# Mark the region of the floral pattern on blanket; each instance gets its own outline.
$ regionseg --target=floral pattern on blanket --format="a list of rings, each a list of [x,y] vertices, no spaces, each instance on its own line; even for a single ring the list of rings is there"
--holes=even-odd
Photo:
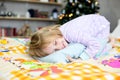
[[[60,63],[58,64],[54,64],[38,62],[34,60],[27,60],[20,58],[15,59],[7,57],[2,57],[3,60],[8,62],[18,67],[19,68],[18,70],[14,70],[10,72],[10,73],[12,77],[10,77],[10,80],[33,80],[31,79],[36,80],[61,80],[65,79],[70,80],[87,80],[87,79],[91,80],[102,79],[107,80],[111,79],[109,77],[111,76],[114,80],[116,80],[120,79],[120,78],[117,74],[109,72],[104,71],[96,66],[86,63],[79,63],[73,62],[75,63],[64,64],[64,65]],[[109,76],[107,76],[108,74]]]
[[[20,71],[22,71],[26,70],[29,74],[29,75],[34,76],[46,76],[50,74],[51,73],[59,73],[63,71],[57,67],[61,65],[56,64],[58,65],[57,66],[54,64],[47,63],[39,62],[35,60],[26,60],[22,58],[17,58],[15,59],[11,57],[1,57],[2,60],[3,58],[3,60],[8,62],[14,65],[20,69]],[[34,74],[37,72],[39,74]]]
[[[101,68],[98,65],[102,65],[105,69],[106,66],[108,69],[108,62],[110,62],[110,59],[111,57],[109,58],[98,61],[90,60],[92,61],[78,62],[74,62],[66,64],[58,63],[59,64],[45,63],[38,61],[34,60],[31,56],[29,56],[27,52],[28,50],[27,44],[29,43],[29,39],[5,38],[3,39],[7,41],[3,44],[3,41],[0,46],[1,47],[2,47],[1,49],[9,50],[7,51],[0,51],[0,62],[1,60],[0,69],[0,74],[2,78],[2,76],[4,77],[1,79],[0,77],[0,80],[97,80],[120,80],[120,73],[106,71]],[[115,49],[117,54],[114,56],[112,56],[112,59],[111,61],[113,61],[113,57],[115,60],[119,58],[120,57],[114,57],[120,55],[119,54],[119,47],[116,47]],[[91,63],[96,63],[97,61],[97,66]],[[118,70],[119,68],[117,69],[113,69],[119,72]],[[106,62],[103,61],[106,60]],[[9,67],[4,67],[7,66]],[[3,76],[8,76],[6,77]]]

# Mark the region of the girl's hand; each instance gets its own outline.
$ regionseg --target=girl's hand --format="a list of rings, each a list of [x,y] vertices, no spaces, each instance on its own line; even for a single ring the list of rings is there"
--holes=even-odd
[[[72,58],[73,57],[67,56],[67,58],[70,62],[74,62],[76,60]]]
[[[71,62],[81,62],[81,59],[80,58],[76,59],[71,58],[73,57],[67,56],[67,59]]]

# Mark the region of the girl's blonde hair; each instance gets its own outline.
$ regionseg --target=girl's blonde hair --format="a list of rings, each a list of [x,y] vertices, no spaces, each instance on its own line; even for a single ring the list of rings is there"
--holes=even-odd
[[[43,52],[43,48],[47,47],[49,44],[57,38],[60,37],[62,37],[62,35],[59,29],[59,26],[61,25],[52,25],[54,26],[50,26],[44,27],[36,32],[31,36],[31,40],[29,46],[29,54],[33,56],[43,57],[49,55],[47,53]]]

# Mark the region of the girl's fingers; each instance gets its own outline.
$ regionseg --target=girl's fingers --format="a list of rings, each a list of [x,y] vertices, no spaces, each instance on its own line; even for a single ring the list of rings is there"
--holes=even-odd
[[[75,61],[75,59],[71,58],[73,57],[67,56],[67,59],[71,62]]]

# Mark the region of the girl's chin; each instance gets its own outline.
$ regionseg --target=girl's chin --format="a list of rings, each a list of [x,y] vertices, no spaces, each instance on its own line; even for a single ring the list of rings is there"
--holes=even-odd
[[[63,45],[63,48],[66,48],[67,46],[68,45]]]

